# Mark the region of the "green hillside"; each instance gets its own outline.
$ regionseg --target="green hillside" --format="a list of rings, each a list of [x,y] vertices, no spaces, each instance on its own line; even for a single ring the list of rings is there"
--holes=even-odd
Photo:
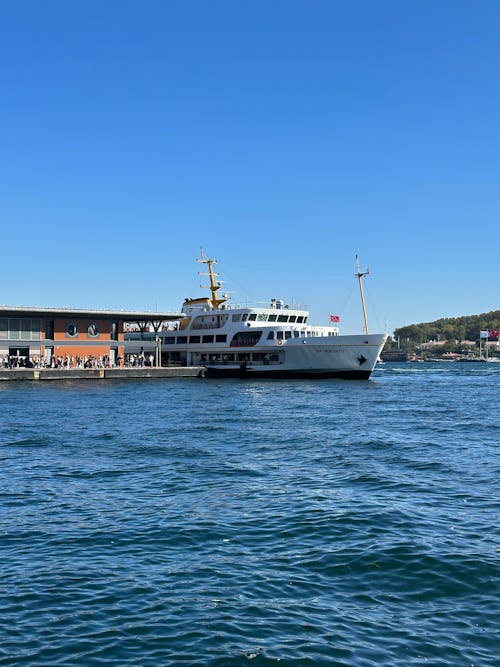
[[[394,331],[394,338],[404,343],[415,345],[435,340],[456,340],[460,342],[465,340],[478,341],[480,330],[500,330],[500,309],[486,313],[475,315],[471,315],[454,318],[444,318],[431,322],[426,323],[414,324],[399,328]]]

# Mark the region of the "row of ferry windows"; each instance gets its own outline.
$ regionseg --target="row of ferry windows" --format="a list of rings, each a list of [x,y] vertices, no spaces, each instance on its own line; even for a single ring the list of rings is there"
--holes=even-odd
[[[223,343],[227,343],[227,335],[206,335],[176,336],[166,336],[163,340],[163,344],[178,344]],[[276,340],[287,340],[294,337],[309,337],[317,335],[315,332],[309,331],[286,331],[278,330],[268,332],[267,339],[270,340],[278,339]],[[252,331],[246,331],[241,334],[251,335]],[[328,336],[336,335],[329,331]],[[255,332],[260,338],[261,332]]]
[[[241,314],[232,314],[232,322],[243,322],[248,321],[288,323],[296,323],[303,324],[307,322],[307,316],[281,314],[255,313],[247,313]],[[191,327],[192,329],[209,328],[213,328],[217,320],[215,317],[201,317],[194,321]],[[219,326],[223,326],[227,319],[227,316],[220,316]]]
[[[232,322],[247,321],[263,321],[285,323],[306,323],[308,317],[303,316],[280,314],[254,313],[246,313],[242,314],[232,314]]]
[[[270,331],[267,336],[267,340],[273,340],[275,339],[280,340],[301,337],[313,337],[321,335],[317,332],[311,331],[285,331],[279,330],[277,331]],[[337,334],[333,332],[328,332],[327,336],[334,336]]]
[[[223,343],[227,342],[227,335],[202,335],[204,336],[196,335],[192,335],[188,337],[186,336],[177,336],[177,338],[173,336],[166,336],[163,340],[164,344],[184,344],[188,343],[192,344],[207,343]]]

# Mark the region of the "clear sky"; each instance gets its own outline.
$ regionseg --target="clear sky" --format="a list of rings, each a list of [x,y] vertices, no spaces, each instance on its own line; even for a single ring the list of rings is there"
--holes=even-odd
[[[185,296],[200,296],[199,247],[217,259],[224,287],[235,303],[267,302],[271,297],[308,304],[315,323],[326,323],[330,314],[340,314],[342,331],[353,332],[363,325],[355,277],[355,254],[373,273],[365,282],[371,330],[389,330],[412,323],[500,309],[500,1],[446,0],[300,0],[119,0],[0,2],[0,152],[1,304],[19,305],[178,310]]]

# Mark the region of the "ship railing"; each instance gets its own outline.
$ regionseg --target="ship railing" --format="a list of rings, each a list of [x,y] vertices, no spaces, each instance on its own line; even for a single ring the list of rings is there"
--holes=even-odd
[[[216,324],[192,324],[190,328],[193,330],[216,329],[221,328]]]

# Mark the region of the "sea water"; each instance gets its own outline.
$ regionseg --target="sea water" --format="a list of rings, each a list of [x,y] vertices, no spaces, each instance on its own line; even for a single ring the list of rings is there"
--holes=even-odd
[[[486,667],[499,665],[499,482],[500,368],[493,364],[386,364],[378,366],[370,381],[322,381],[170,379],[163,380],[2,383],[0,387],[0,666],[207,666],[318,665],[373,666],[441,665]]]

